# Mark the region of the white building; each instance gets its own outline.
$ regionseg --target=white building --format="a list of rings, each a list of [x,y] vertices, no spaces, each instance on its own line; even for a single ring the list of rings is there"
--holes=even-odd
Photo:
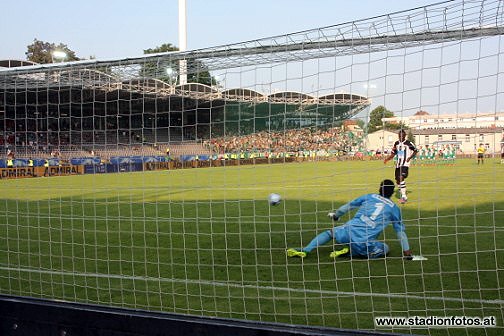
[[[403,117],[382,118],[382,123],[402,123],[410,129],[415,138],[415,144],[418,146],[432,146],[438,148],[448,144],[456,145],[463,153],[470,154],[475,154],[477,149],[481,143],[487,148],[487,153],[492,154],[497,154],[501,152],[501,142],[504,138],[504,113],[452,114],[440,114],[432,115],[424,111],[419,111],[415,115]],[[373,150],[376,146],[391,147],[397,138],[397,134],[392,136],[393,132],[386,131],[376,135],[370,134],[368,137],[369,149]]]
[[[381,122],[396,123],[402,122],[403,124],[412,129],[418,129],[463,128],[481,128],[504,127],[504,112],[494,113],[462,114],[440,114],[432,115],[424,111],[420,111],[411,116],[401,117],[383,118]]]
[[[454,128],[424,129],[412,129],[415,139],[415,145],[424,147],[427,145],[439,148],[445,145],[452,144],[458,148],[465,154],[476,154],[478,148],[480,144],[483,144],[487,150],[487,154],[500,154],[501,150],[501,142],[503,139],[503,127],[491,127],[483,128]]]
[[[398,140],[398,136],[397,132],[390,131],[384,130],[381,130],[368,134],[366,138],[366,148],[373,151],[378,152],[384,153],[385,151],[389,152],[393,145],[396,140]]]
[[[504,127],[496,127],[492,128],[459,128],[445,129],[441,128],[435,129],[410,129],[415,139],[415,146],[422,147],[428,146],[436,148],[440,148],[445,145],[455,145],[463,154],[474,154],[481,143],[487,148],[487,154],[499,154],[501,151],[501,143],[504,139]],[[366,139],[366,145],[368,149],[374,151],[378,150],[382,152],[386,151],[390,151],[394,143],[398,138],[397,131],[382,130],[369,134]]]

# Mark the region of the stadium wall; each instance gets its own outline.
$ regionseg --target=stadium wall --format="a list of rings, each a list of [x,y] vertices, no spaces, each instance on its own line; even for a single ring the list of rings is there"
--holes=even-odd
[[[344,335],[391,335],[373,332],[302,326],[272,323],[254,322],[232,319],[212,318],[138,310],[44,300],[40,299],[0,295],[0,334],[5,336],[52,335],[86,336],[91,335],[109,336],[126,335],[131,336],[158,335],[183,336],[187,335],[212,336],[216,335],[223,336],[231,335],[252,336],[284,336],[305,335],[309,336]]]

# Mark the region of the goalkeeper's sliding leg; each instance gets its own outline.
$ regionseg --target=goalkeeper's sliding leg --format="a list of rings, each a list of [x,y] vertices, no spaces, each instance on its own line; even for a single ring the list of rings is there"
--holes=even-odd
[[[314,249],[325,244],[331,240],[333,239],[332,232],[332,230],[327,230],[319,234],[314,238],[312,240],[307,246],[301,249],[297,249],[289,248],[287,251],[287,256],[290,257],[299,257],[303,258]]]
[[[324,245],[333,239],[334,232],[335,228],[330,230],[327,230],[319,234],[305,247],[300,249],[296,249],[290,248],[287,251],[287,257],[297,257],[304,258],[309,253],[320,246]],[[335,258],[339,256],[347,254],[349,251],[349,247],[345,247],[342,249],[337,251],[333,251],[330,255],[331,258]],[[337,239],[334,240],[339,243]]]
[[[289,248],[287,251],[287,257],[297,257],[304,258],[313,250],[327,243],[335,237],[334,240],[339,244],[349,244],[350,247],[345,247],[339,250],[331,252],[329,256],[332,258],[336,258],[349,253],[354,257],[360,257],[372,259],[385,257],[389,251],[389,246],[385,243],[379,241],[357,242],[350,242],[348,236],[344,230],[339,230],[335,229],[325,231],[316,236],[306,247],[299,249]]]

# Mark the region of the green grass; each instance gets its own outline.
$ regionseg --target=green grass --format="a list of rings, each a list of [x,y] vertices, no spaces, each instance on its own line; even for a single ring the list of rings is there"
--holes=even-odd
[[[364,193],[375,192],[381,179],[393,177],[393,168],[378,161],[366,162],[357,161],[267,165],[30,179],[0,181],[0,214],[0,293],[200,315],[346,328],[373,329],[373,316],[451,315],[496,316],[499,327],[492,329],[429,329],[399,330],[404,332],[429,333],[433,335],[472,334],[496,335],[503,332],[504,268],[504,165],[488,159],[484,166],[477,166],[473,160],[460,160],[454,167],[413,167],[407,181],[410,201],[402,209],[412,250],[429,258],[426,262],[402,261],[400,247],[391,228],[386,229],[384,236],[392,251],[386,260],[351,260],[346,257],[333,262],[327,257],[334,247],[328,244],[303,260],[285,258],[285,248],[306,245],[315,234],[331,227],[327,212]],[[269,207],[265,198],[272,192],[280,193],[284,199],[280,206]]]

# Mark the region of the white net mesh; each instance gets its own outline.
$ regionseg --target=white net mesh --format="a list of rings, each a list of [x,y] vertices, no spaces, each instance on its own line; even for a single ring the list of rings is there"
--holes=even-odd
[[[379,17],[277,37],[194,51],[158,54],[114,61],[85,61],[68,64],[38,65],[0,70],[0,104],[3,159],[0,211],[0,292],[9,294],[202,315],[336,327],[434,334],[502,334],[503,317],[504,235],[504,176],[500,158],[504,113],[504,84],[503,1],[448,2]],[[329,259],[333,240],[300,259],[286,257],[286,249],[306,246],[314,236],[333,226],[325,214],[361,195],[376,192],[382,179],[394,179],[394,167],[382,164],[383,153],[391,150],[399,123],[407,125],[419,152],[407,178],[408,202],[401,209],[411,249],[429,260],[405,261],[394,231],[389,226],[379,238],[390,246],[389,256],[376,260],[343,257]],[[373,318],[380,317],[440,316],[495,317],[497,327],[444,329],[408,326],[378,326]],[[395,113],[393,118],[382,112],[377,132],[349,118],[373,119],[373,110],[380,105]],[[187,60],[188,84],[178,86],[179,60]],[[279,193],[283,202],[273,207],[267,203],[269,193]],[[477,160],[479,146],[485,149],[482,160]]]

